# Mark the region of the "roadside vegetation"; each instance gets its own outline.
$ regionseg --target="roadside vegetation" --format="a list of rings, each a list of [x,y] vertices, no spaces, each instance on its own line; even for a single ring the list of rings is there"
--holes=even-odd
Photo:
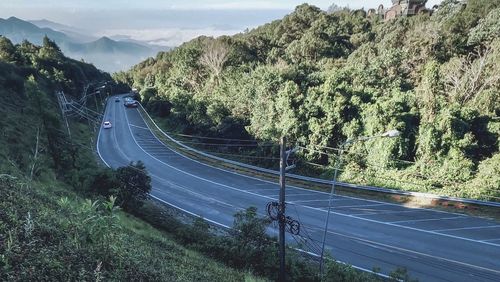
[[[143,221],[123,212],[116,204],[116,198],[94,200],[84,199],[65,184],[60,182],[27,184],[23,181],[14,180],[5,176],[0,179],[0,243],[0,280],[5,281],[141,281],[233,281],[256,280],[253,276],[242,271],[234,270],[185,247],[171,239],[169,235],[159,231]]]
[[[180,222],[164,211],[161,205],[153,202],[148,202],[139,210],[134,213],[158,229],[166,231],[174,238],[189,248],[197,251],[224,263],[236,269],[251,271],[260,277],[264,277],[272,281],[277,281],[279,269],[278,244],[277,239],[267,235],[266,230],[270,224],[269,219],[258,217],[256,208],[252,207],[239,212],[235,215],[233,227],[229,230],[223,231],[212,226],[200,218],[193,219],[192,224],[186,224]],[[286,267],[287,281],[342,281],[349,282],[360,281],[417,281],[412,279],[404,268],[395,269],[390,275],[391,278],[384,279],[374,273],[362,272],[348,265],[334,262],[331,257],[327,257],[323,280],[319,276],[319,265],[317,259],[297,251],[291,247],[305,247],[297,244],[287,247]],[[378,267],[374,266],[375,273]]]
[[[14,46],[8,39],[0,36],[0,163],[0,281],[249,281],[259,281],[246,271],[235,270],[185,247],[170,236],[124,211],[139,209],[151,188],[150,179],[139,161],[116,171],[100,168],[92,148],[92,128],[86,121],[75,118],[70,120],[71,138],[60,115],[55,91],[64,91],[69,97],[79,98],[85,85],[110,80],[111,76],[98,70],[91,65],[66,58],[52,41],[46,38],[42,47],[26,42]]]
[[[254,207],[236,214],[234,227],[229,231],[213,230],[200,218],[191,225],[180,222],[147,199],[151,186],[151,180],[140,160],[115,170],[99,166],[93,147],[93,125],[75,117],[69,119],[70,135],[61,116],[55,93],[63,90],[68,96],[78,99],[85,85],[108,80],[110,75],[101,72],[91,65],[66,58],[52,41],[46,38],[42,47],[26,42],[14,46],[7,38],[0,37],[0,137],[0,281],[31,281],[35,280],[70,281],[246,281],[276,280],[278,265],[276,239],[268,236],[265,231],[269,224],[267,220],[258,217]],[[287,269],[290,281],[319,281],[317,262],[289,249]],[[326,273],[327,281],[381,281],[376,275],[362,273],[348,266],[329,262]],[[406,275],[405,271],[394,274],[398,277]]]
[[[216,38],[199,37],[169,52],[163,52],[135,66],[129,71],[115,74],[114,78],[139,90],[142,102],[159,123],[186,143],[220,155],[268,167],[276,166],[279,152],[274,145],[281,135],[286,135],[293,145],[299,144],[307,148],[299,151],[296,173],[331,178],[338,146],[348,138],[376,135],[391,129],[402,131],[402,137],[393,139],[377,139],[352,145],[347,152],[340,177],[342,181],[453,196],[495,201],[500,201],[500,154],[499,149],[500,121],[500,23],[500,2],[493,0],[469,0],[465,6],[461,1],[447,0],[431,15],[425,14],[384,22],[375,16],[369,18],[364,11],[340,10],[328,13],[307,4],[298,6],[293,13],[283,18],[241,34]],[[257,142],[222,140],[216,138],[257,140]]]

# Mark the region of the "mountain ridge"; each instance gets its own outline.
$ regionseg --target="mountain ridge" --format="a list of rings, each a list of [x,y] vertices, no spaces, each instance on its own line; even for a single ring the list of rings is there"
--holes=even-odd
[[[113,72],[123,70],[151,56],[153,56],[158,52],[158,48],[151,48],[143,44],[127,41],[117,41],[105,36],[86,42],[82,37],[80,41],[75,29],[68,31],[59,31],[49,27],[42,27],[38,26],[32,22],[23,20],[16,17],[10,17],[6,19],[0,18],[0,34],[10,39],[13,43],[18,44],[26,40],[38,45],[42,44],[43,37],[47,36],[58,44],[63,52],[68,56],[78,60],[83,59],[94,64],[99,68],[109,72]],[[72,27],[67,26],[46,20],[33,21],[54,27],[58,26],[61,28],[66,27],[71,29]]]
[[[77,42],[85,43],[97,40],[99,37],[89,34],[88,35],[89,31],[77,28],[67,25],[55,22],[45,19],[39,20],[29,20],[27,21],[41,28],[48,28],[65,34],[73,40]]]

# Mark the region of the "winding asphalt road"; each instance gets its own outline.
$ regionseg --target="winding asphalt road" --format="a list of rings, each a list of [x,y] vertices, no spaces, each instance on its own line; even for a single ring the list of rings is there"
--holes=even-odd
[[[488,219],[435,210],[411,208],[400,205],[346,196],[335,196],[326,245],[334,258],[369,271],[375,267],[386,274],[398,267],[407,267],[412,278],[417,278],[421,281],[500,281],[500,222]],[[107,165],[114,168],[126,165],[133,161],[142,160],[152,178],[152,196],[168,204],[223,226],[231,226],[235,212],[251,206],[257,207],[260,213],[264,213],[267,202],[278,200],[279,188],[278,184],[213,167],[188,158],[172,150],[159,141],[151,132],[137,109],[123,107],[122,101],[118,102],[113,98],[108,100],[104,119],[113,122],[113,129],[100,129],[97,147],[100,156]],[[318,253],[328,204],[328,194],[287,186],[287,214],[301,222],[301,236],[286,235],[290,245],[300,241],[300,248],[309,252]],[[271,232],[278,230],[274,227]]]

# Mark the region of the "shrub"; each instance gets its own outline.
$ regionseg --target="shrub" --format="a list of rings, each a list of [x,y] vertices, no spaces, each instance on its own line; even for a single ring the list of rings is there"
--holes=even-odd
[[[125,167],[121,167],[116,170],[116,176],[119,182],[119,185],[117,191],[118,202],[126,211],[135,210],[141,207],[143,202],[148,196],[151,189],[151,178],[146,172],[144,164],[140,161],[134,162]]]

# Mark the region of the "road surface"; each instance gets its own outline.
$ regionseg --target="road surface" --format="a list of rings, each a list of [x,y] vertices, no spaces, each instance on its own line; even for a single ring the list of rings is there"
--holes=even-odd
[[[335,259],[369,270],[376,267],[386,274],[398,267],[406,267],[412,278],[417,278],[421,281],[500,281],[500,222],[483,218],[435,210],[411,208],[400,205],[346,196],[335,196],[326,243],[328,250]],[[142,160],[152,178],[152,195],[163,202],[223,226],[231,226],[235,212],[254,205],[263,215],[267,202],[278,200],[279,188],[278,184],[239,174],[210,166],[188,158],[170,149],[155,138],[137,109],[124,107],[122,101],[116,103],[114,99],[108,99],[104,119],[113,122],[113,129],[100,129],[97,148],[100,156],[108,165],[114,168],[126,165],[133,161]],[[301,249],[318,254],[328,205],[328,194],[299,188],[286,186],[287,214],[301,222],[301,237],[287,235],[287,241],[292,244],[297,241],[302,243]]]

